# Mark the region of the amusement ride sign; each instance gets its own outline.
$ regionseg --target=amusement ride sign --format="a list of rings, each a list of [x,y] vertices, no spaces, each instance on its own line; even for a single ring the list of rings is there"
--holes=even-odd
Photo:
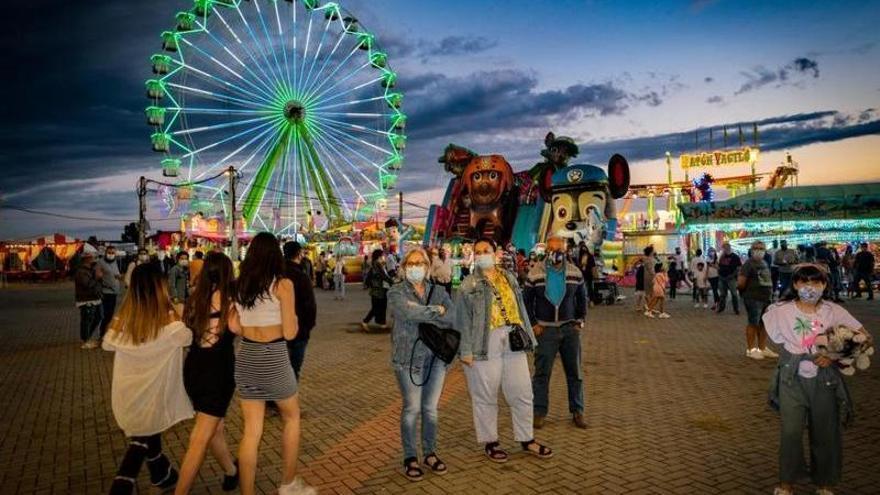
[[[705,152],[694,154],[684,154],[680,155],[680,167],[685,170],[692,168],[714,167],[724,165],[751,164],[757,161],[759,152],[758,148],[744,147],[744,148],[736,150]]]

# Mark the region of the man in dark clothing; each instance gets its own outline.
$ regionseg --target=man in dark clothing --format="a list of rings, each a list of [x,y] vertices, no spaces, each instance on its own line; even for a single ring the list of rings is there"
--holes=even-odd
[[[561,237],[553,236],[547,242],[548,253],[544,262],[538,263],[530,270],[526,279],[523,297],[527,312],[538,342],[535,354],[535,369],[532,381],[534,396],[534,428],[542,428],[549,406],[549,383],[554,362],[558,353],[561,357],[568,388],[569,411],[577,428],[587,428],[584,416],[584,397],[580,334],[583,327],[587,309],[587,296],[583,274],[577,265],[567,259],[564,242]]]
[[[825,266],[829,275],[829,283],[826,287],[825,297],[839,303],[843,302],[840,296],[840,292],[841,288],[840,259],[837,255],[836,250],[829,248],[826,241],[821,241],[815,244],[816,258],[816,262]]]
[[[737,254],[732,251],[730,243],[726,242],[722,246],[722,252],[718,262],[718,266],[720,289],[720,299],[717,310],[718,313],[722,313],[726,306],[727,296],[728,292],[730,293],[733,307],[735,314],[739,315],[739,300],[737,292],[737,278],[739,269],[742,264],[741,260]]]
[[[90,349],[98,347],[97,341],[93,336],[103,320],[102,299],[102,283],[103,273],[96,263],[94,248],[86,244],[81,255],[80,262],[74,274],[75,292],[75,303],[80,312],[80,334],[83,349]]]
[[[874,300],[872,285],[872,280],[874,271],[875,261],[874,255],[869,251],[867,243],[861,243],[859,252],[856,254],[853,267],[854,275],[853,283],[855,284],[856,292],[856,298],[861,298],[861,291],[860,282],[864,281],[867,288],[868,296],[868,300]]]
[[[297,242],[286,242],[283,248],[285,263],[285,274],[294,284],[295,311],[298,321],[298,331],[296,337],[292,340],[287,342],[288,351],[292,366],[298,381],[311,331],[316,324],[316,302],[311,279],[305,270],[304,259],[301,245]]]

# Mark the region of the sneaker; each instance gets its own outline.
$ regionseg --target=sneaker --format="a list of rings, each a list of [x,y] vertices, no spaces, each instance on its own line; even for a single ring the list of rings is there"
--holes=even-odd
[[[773,495],[793,495],[793,493],[791,490],[785,489],[781,487],[776,487],[774,490]]]
[[[98,347],[99,345],[98,341],[93,339],[90,339],[83,344],[82,348],[85,349],[94,349]]]
[[[764,356],[760,349],[754,348],[755,349],[750,349],[746,351],[746,356],[752,359],[759,360],[764,359]]]
[[[769,358],[778,358],[779,356],[778,354],[773,351],[769,348],[764,348],[766,349],[761,349],[760,351],[764,357]]]
[[[655,318],[655,316],[653,312],[651,311],[646,311],[643,313],[645,317],[651,318]]]
[[[223,491],[230,491],[234,490],[238,487],[239,483],[239,477],[238,460],[234,460],[235,473],[231,476],[224,473],[221,486]]]
[[[695,303],[694,306],[694,308],[699,308],[700,306],[700,304],[699,303]]]
[[[578,428],[582,429],[586,429],[588,426],[585,420],[584,416],[582,412],[573,413],[572,420],[574,425]]]
[[[305,484],[301,477],[296,477],[293,482],[286,485],[280,485],[278,491],[278,495],[315,495],[319,492],[314,488]]]
[[[361,330],[365,333],[369,333],[370,329],[368,324],[364,322],[362,322],[360,323],[361,327]]]
[[[663,312],[656,316],[659,318],[665,319],[670,318],[671,318],[671,315],[665,312]]]
[[[709,307],[708,304],[704,304],[701,306],[705,309],[707,309]]]
[[[832,490],[825,488],[818,488],[815,493],[817,495],[834,495],[834,493]]]

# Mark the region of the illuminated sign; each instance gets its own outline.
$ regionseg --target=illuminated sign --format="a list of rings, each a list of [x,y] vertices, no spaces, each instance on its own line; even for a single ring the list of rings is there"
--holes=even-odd
[[[724,165],[731,165],[753,163],[757,162],[759,150],[755,148],[746,147],[738,150],[706,152],[695,154],[682,154],[680,157],[680,164],[681,168],[686,170],[692,168],[712,167]]]

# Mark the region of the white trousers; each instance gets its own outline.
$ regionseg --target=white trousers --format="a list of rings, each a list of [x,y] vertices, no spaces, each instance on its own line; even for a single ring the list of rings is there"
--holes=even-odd
[[[511,353],[508,338],[509,327],[502,327],[490,331],[489,335],[487,360],[479,361],[475,360],[472,366],[463,366],[471,398],[477,441],[482,444],[498,441],[498,392],[500,387],[511,410],[514,435],[515,440],[521,442],[533,440],[533,394],[530,373],[526,354],[522,352]]]

